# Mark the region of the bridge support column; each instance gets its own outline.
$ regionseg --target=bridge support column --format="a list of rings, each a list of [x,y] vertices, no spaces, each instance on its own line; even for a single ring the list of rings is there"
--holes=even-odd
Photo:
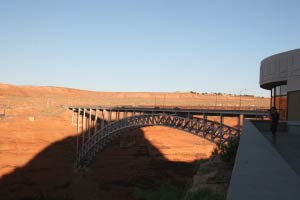
[[[102,110],[102,114],[101,125],[101,130],[105,129],[104,128],[104,123],[105,117],[104,110]]]
[[[108,123],[110,123],[112,118],[112,114],[111,110],[107,111],[110,112],[107,114],[109,114],[108,118],[109,116],[108,120]]]
[[[76,116],[76,113],[74,112],[74,108],[72,108],[72,122],[71,120],[72,126],[74,124],[73,119],[74,121],[74,113]]]
[[[207,117],[206,113],[203,113],[204,124],[205,123],[207,122]]]
[[[95,121],[94,126],[94,134],[95,136],[97,132],[97,128],[98,124],[97,126],[98,113],[98,109],[96,109],[95,114],[95,118],[94,123]]]
[[[91,115],[92,117],[92,110],[93,109],[89,108],[89,117],[88,130],[88,139],[90,139],[91,134],[92,120]]]
[[[86,116],[85,113],[86,109],[84,107],[83,111],[82,122],[82,151],[84,151],[84,147],[85,133],[86,120]]]
[[[242,114],[238,115],[238,129],[241,133],[242,125],[242,124],[244,116],[245,115]]]
[[[224,119],[222,114],[220,114],[220,123],[221,129],[223,126],[223,119]]]
[[[124,123],[126,127],[127,124],[127,111],[125,111],[125,118]]]
[[[80,113],[81,111],[79,107],[77,110],[77,137],[76,152],[76,157],[75,157],[77,162],[78,158],[79,148],[79,141],[80,127],[79,128],[80,124],[79,125],[80,117]]]

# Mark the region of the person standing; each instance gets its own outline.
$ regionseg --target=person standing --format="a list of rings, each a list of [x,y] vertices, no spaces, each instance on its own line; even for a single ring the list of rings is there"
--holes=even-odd
[[[277,111],[276,107],[272,107],[270,112],[271,124],[271,128],[273,143],[276,144],[277,140],[277,128],[279,120],[279,113]]]

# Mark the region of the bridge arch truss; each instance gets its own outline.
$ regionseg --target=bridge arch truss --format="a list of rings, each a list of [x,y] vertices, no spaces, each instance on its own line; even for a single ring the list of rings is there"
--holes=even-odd
[[[162,126],[176,129],[201,137],[214,143],[226,143],[230,137],[235,137],[240,135],[240,130],[217,122],[199,118],[190,118],[174,115],[162,113],[155,113],[151,114],[145,113],[141,113],[129,117],[125,116],[124,118],[108,122],[105,126],[104,120],[98,117],[97,109],[93,114],[92,109],[84,109],[76,108],[78,109],[71,109],[77,113],[77,138],[76,155],[75,168],[83,168],[89,165],[95,158],[98,152],[105,148],[109,143],[121,134],[129,131],[129,130],[146,126]]]

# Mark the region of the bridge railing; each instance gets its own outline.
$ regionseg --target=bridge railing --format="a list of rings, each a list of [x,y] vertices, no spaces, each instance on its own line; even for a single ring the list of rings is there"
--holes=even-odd
[[[134,108],[138,108],[157,109],[161,109],[180,110],[180,109],[187,110],[225,110],[240,111],[238,110],[247,111],[267,111],[271,108],[267,107],[261,106],[213,106],[200,106],[202,105],[197,106],[177,105],[167,105],[169,106],[163,105],[101,105],[101,107],[106,108],[129,108],[127,109]],[[64,106],[69,108],[74,107],[74,108],[79,107],[83,108],[86,107],[99,107],[99,105],[67,105],[69,106]]]

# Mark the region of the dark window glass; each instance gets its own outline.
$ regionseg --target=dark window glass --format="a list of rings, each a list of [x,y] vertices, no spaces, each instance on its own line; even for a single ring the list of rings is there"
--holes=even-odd
[[[281,120],[286,120],[287,118],[287,96],[280,96],[279,105],[280,106],[279,115]]]
[[[281,85],[281,91],[280,95],[287,95],[287,85]]]
[[[271,98],[271,102],[272,106],[275,106],[278,110],[280,118],[280,120],[286,120],[287,118],[287,98],[286,93],[287,95],[287,86],[285,85],[280,85],[282,86],[277,86],[273,88],[272,89],[272,94],[271,92],[272,97]]]
[[[282,86],[276,86],[275,90],[276,88],[276,96],[279,96],[281,92],[280,91],[280,87]]]

